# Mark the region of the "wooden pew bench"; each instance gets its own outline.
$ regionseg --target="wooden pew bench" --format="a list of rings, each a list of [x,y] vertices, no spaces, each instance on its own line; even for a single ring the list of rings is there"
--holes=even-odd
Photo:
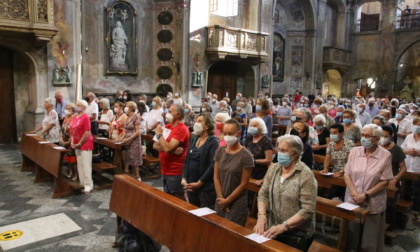
[[[160,167],[159,165],[160,163],[159,158],[152,155],[150,147],[153,146],[153,136],[149,135],[146,135],[142,134],[141,137],[142,141],[144,141],[147,147],[149,147],[150,148],[146,149],[146,153],[143,153],[143,163],[141,171],[143,173],[144,171],[144,176],[142,176],[143,181],[144,180],[157,179],[161,177]]]
[[[279,242],[272,240],[259,244],[244,237],[253,233],[252,231],[229,221],[214,214],[207,215],[202,217],[195,216],[188,211],[197,209],[197,207],[161,191],[126,175],[115,175],[114,180],[110,204],[110,210],[120,217],[158,242],[167,246],[173,252],[186,251],[215,252],[230,252],[235,251],[248,252],[271,251],[281,251],[294,252],[298,250]]]
[[[21,171],[35,171],[35,183],[53,181],[52,198],[60,197],[72,194],[76,191],[83,189],[83,186],[78,183],[65,178],[62,171],[63,161],[63,156],[70,150],[64,149],[54,149],[57,145],[50,143],[41,144],[38,142],[47,141],[37,136],[27,136],[26,134],[22,134],[21,141],[19,146],[23,159]]]
[[[309,249],[309,251],[313,252],[318,251],[344,251],[346,247],[346,240],[348,224],[350,222],[354,222],[359,223],[359,229],[358,246],[362,245],[361,244],[361,240],[363,235],[363,228],[365,217],[369,212],[368,210],[361,208],[356,209],[352,211],[348,211],[337,207],[342,202],[339,202],[324,198],[320,197],[317,197],[317,204],[316,209],[317,213],[325,214],[330,216],[334,216],[342,219],[339,236],[337,244],[337,248],[332,248],[328,246],[315,241],[314,241]],[[254,195],[255,197],[258,192],[260,187],[256,185],[256,180],[251,178],[247,186],[247,190],[255,194]],[[256,222],[255,216],[250,216],[247,221],[247,227],[251,229],[255,226]],[[253,205],[256,204],[256,199],[253,203]]]
[[[96,189],[103,189],[112,187],[112,180],[108,177],[103,175],[107,173],[113,175],[121,173],[123,169],[122,152],[122,144],[116,144],[113,140],[97,136],[92,136],[94,137],[94,141],[96,145],[102,145],[108,147],[114,151],[112,163],[106,162],[92,163],[92,169],[94,173],[92,175],[95,182]]]

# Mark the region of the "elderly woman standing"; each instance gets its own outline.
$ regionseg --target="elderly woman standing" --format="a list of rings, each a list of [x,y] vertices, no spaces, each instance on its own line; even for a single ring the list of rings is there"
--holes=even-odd
[[[90,130],[91,128],[90,120],[89,116],[85,112],[86,108],[88,107],[88,103],[84,100],[79,100],[76,104],[76,115],[74,116],[70,126],[71,138],[71,147],[75,150],[77,161],[77,168],[79,176],[80,183],[84,188],[83,193],[89,193],[93,189],[92,170],[92,152],[94,144],[92,135]]]
[[[75,104],[69,102],[66,106],[64,113],[65,115],[62,125],[61,132],[61,137],[60,141],[63,146],[67,148],[71,145],[70,139],[71,141],[70,127],[73,117],[76,111],[75,108]],[[75,166],[76,162],[76,158],[74,149],[72,149],[72,151],[65,154],[64,159],[69,165],[68,174],[67,176],[73,180],[74,181],[76,181],[78,176],[77,175],[77,171]]]
[[[182,185],[187,192],[189,203],[193,204],[199,207],[207,207],[214,209],[216,197],[213,180],[214,161],[213,160],[215,151],[219,148],[219,140],[214,136],[215,126],[214,121],[210,115],[200,115],[193,127],[195,135],[192,136],[190,142],[183,169]]]
[[[266,132],[267,137],[271,138],[272,137],[272,133],[273,123],[272,116],[268,113],[270,113],[270,108],[268,100],[264,98],[258,98],[256,104],[256,113],[250,117],[252,118],[250,119],[257,117],[261,118],[265,122],[267,129],[267,134]]]
[[[217,197],[215,211],[216,209],[218,215],[238,224],[244,226],[246,222],[248,213],[248,199],[246,191],[246,187],[249,181],[254,165],[252,154],[240,144],[240,138],[241,132],[239,123],[235,120],[232,119],[225,122],[223,129],[224,139],[226,141],[227,145],[216,150],[214,157],[214,184]]]
[[[196,119],[196,115],[192,109],[191,105],[189,104],[185,104],[184,107],[184,112],[185,114],[184,119],[184,123],[188,128],[191,133],[193,130],[193,128],[197,118]]]
[[[354,122],[356,115],[354,111],[349,109],[345,109],[343,113],[344,138],[351,140],[355,143],[356,146],[360,146],[360,129]]]
[[[321,114],[320,114],[314,117],[314,126],[318,137],[319,145],[316,145],[312,146],[313,152],[314,154],[321,155],[325,156],[326,152],[326,149],[330,141],[330,137],[329,136],[330,134],[328,129],[326,126],[326,121],[325,117]]]
[[[311,170],[304,163],[299,160],[303,150],[303,143],[299,137],[290,135],[285,135],[278,138],[277,142],[278,148],[278,163],[273,163],[268,170],[265,181],[258,194],[258,218],[256,226],[254,228],[254,232],[279,241],[304,251],[307,251],[313,240],[313,236],[315,229],[315,216],[317,193],[317,183]]]
[[[115,115],[112,120],[110,124],[109,131],[109,138],[115,141],[119,138],[123,131],[123,128],[125,124],[127,117],[127,116],[124,112],[124,107],[125,107],[124,103],[117,101],[114,105],[114,109]]]
[[[264,122],[261,118],[253,118],[250,122],[248,130],[248,137],[247,137],[244,145],[252,154],[254,158],[255,167],[252,172],[251,178],[256,179],[258,185],[262,184],[265,175],[272,160],[273,151],[272,142],[266,135],[267,129]]]
[[[385,214],[387,199],[386,191],[389,181],[393,179],[391,155],[389,151],[379,146],[378,144],[382,134],[382,128],[374,124],[366,124],[362,130],[362,137],[361,142],[362,146],[353,148],[350,152],[347,164],[344,169],[344,176],[347,187],[345,197],[345,202],[359,205],[368,209],[370,213],[365,217],[365,222],[361,247],[361,251],[384,251],[385,223]],[[350,234],[352,234],[352,227],[350,227]]]
[[[60,139],[60,127],[59,120],[57,112],[53,109],[53,105],[54,103],[52,98],[46,98],[44,101],[44,109],[46,110],[44,118],[41,125],[35,130],[27,133],[31,133],[34,134],[40,131],[42,131],[37,135],[42,135],[44,139],[45,139],[53,143],[58,144]]]
[[[113,117],[113,113],[110,109],[110,104],[108,99],[106,98],[102,98],[99,102],[99,107],[102,109],[99,115],[98,125],[98,135],[102,137],[108,137],[109,133],[109,126],[111,121]]]
[[[139,170],[143,160],[142,159],[141,137],[140,128],[140,121],[139,117],[136,113],[137,106],[135,102],[130,101],[126,103],[126,108],[128,108],[127,115],[128,117],[124,126],[124,130],[119,139],[125,147],[123,154],[125,173],[129,173],[129,167],[130,165],[134,168],[135,178],[140,181],[141,181]]]

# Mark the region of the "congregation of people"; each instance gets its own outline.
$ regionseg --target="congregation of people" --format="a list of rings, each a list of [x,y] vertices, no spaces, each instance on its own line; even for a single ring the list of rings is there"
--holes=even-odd
[[[68,177],[84,186],[83,193],[90,193],[94,187],[92,176],[92,158],[96,152],[104,159],[112,158],[112,150],[105,147],[95,147],[93,136],[105,137],[124,145],[123,158],[124,172],[141,181],[143,147],[142,135],[154,135],[153,149],[159,157],[164,191],[199,207],[207,207],[216,211],[218,215],[240,225],[245,226],[249,212],[250,199],[246,187],[252,178],[260,187],[257,204],[257,221],[254,232],[277,240],[307,252],[314,238],[316,205],[318,193],[318,185],[312,170],[346,180],[346,188],[333,190],[332,196],[370,210],[365,222],[362,244],[363,251],[383,251],[387,216],[388,212],[386,188],[400,188],[400,181],[405,172],[420,173],[420,98],[403,104],[396,98],[386,97],[381,98],[356,96],[351,99],[310,95],[307,97],[297,90],[295,94],[274,98],[259,93],[257,97],[245,97],[238,93],[232,102],[227,96],[221,99],[215,94],[208,92],[197,109],[183,100],[179,91],[168,93],[167,97],[141,95],[134,97],[129,90],[117,92],[114,99],[101,98],[89,91],[83,99],[73,103],[66,101],[60,91],[52,98],[44,99],[45,117],[40,126],[30,133],[38,134],[49,141],[71,149],[64,159],[69,164]],[[417,214],[420,209],[420,183],[412,182],[410,198],[413,202],[412,213]],[[315,157],[323,156],[323,163],[316,162]],[[420,216],[413,215],[420,221]]]

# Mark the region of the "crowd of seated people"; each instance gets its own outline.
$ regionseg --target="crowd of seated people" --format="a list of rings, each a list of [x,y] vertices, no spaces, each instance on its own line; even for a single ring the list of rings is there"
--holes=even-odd
[[[344,98],[313,96],[311,100],[300,92],[272,99],[267,95],[260,94],[256,97],[244,97],[239,92],[233,101],[226,97],[221,99],[215,94],[207,93],[200,104],[192,106],[184,101],[180,92],[170,93],[164,98],[157,96],[151,97],[143,94],[135,98],[129,90],[125,90],[112,100],[105,98],[98,99],[94,93],[87,92],[84,100],[79,100],[74,104],[66,101],[58,91],[55,98],[45,98],[45,118],[34,132],[48,140],[73,149],[67,156],[67,161],[78,169],[69,169],[69,176],[83,185],[85,194],[93,190],[92,167],[93,134],[120,142],[125,146],[123,154],[124,172],[141,181],[140,174],[142,163],[142,134],[154,135],[153,149],[160,159],[160,167],[163,179],[164,191],[200,207],[208,207],[216,210],[217,214],[240,225],[246,225],[249,201],[245,188],[251,177],[262,186],[258,196],[258,218],[254,232],[288,243],[287,236],[301,237],[299,245],[291,241],[290,245],[307,251],[313,239],[315,210],[317,195],[317,183],[312,170],[317,169],[322,174],[332,173],[332,177],[344,179],[347,186],[345,190],[337,190],[332,194],[348,202],[362,206],[370,210],[362,247],[380,251],[383,247],[383,233],[385,229],[386,187],[396,188],[401,186],[400,180],[406,171],[420,173],[420,99],[404,104],[394,98],[354,97],[350,99]],[[418,213],[420,206],[419,182],[412,182],[413,213]],[[276,124],[288,129],[277,139],[272,138]],[[100,149],[101,155],[112,155],[108,149]],[[315,163],[315,157],[323,157],[323,163]]]

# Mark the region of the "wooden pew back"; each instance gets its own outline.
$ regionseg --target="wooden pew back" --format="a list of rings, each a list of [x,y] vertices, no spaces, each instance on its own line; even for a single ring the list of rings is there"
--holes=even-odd
[[[202,217],[198,217],[188,212],[190,210],[196,209],[197,207],[165,193],[146,184],[138,181],[126,175],[115,175],[111,197],[110,210],[126,221],[157,241],[168,246],[170,250],[174,252],[183,251],[201,251],[205,252],[222,251],[299,251],[276,241],[271,241],[261,244],[256,243],[244,237],[252,233],[252,231],[213,214]]]

